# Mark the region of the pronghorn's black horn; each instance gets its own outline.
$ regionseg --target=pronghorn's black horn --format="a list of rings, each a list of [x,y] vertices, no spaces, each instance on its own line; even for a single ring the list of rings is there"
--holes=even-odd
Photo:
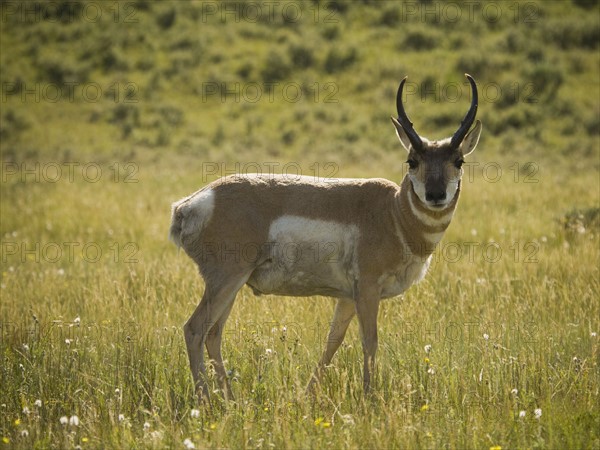
[[[416,151],[420,151],[422,148],[422,141],[421,139],[414,129],[412,123],[407,116],[402,103],[402,97],[403,89],[407,76],[401,82],[398,89],[396,103],[397,103],[398,121],[406,133],[413,147]]]
[[[478,93],[476,84],[473,78],[469,74],[465,74],[465,75],[470,83],[472,92],[472,100],[471,105],[469,110],[465,116],[459,128],[453,136],[451,142],[452,147],[457,148],[459,147],[473,123],[475,119],[477,111],[478,105]]]

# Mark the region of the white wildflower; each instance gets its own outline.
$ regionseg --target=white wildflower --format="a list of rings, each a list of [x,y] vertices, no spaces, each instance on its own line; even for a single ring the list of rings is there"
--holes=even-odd
[[[149,431],[150,427],[151,426],[149,422],[144,422],[143,427],[144,431]]]
[[[516,395],[518,394],[518,389],[514,388],[511,390],[511,394]]]
[[[345,414],[341,416],[341,418],[343,421],[345,425],[351,426],[355,425],[355,421],[352,415],[350,414]]]
[[[59,420],[61,425],[65,425],[64,426],[68,424],[69,420],[67,416],[62,416]]]
[[[271,355],[273,352],[273,350],[269,348],[268,347],[265,351],[266,355]]]
[[[72,340],[67,338],[66,340],[65,338],[65,341],[66,345],[70,345],[72,342]]]
[[[29,433],[27,429],[23,429],[20,433],[21,437],[24,437],[25,438],[29,436]]]
[[[186,449],[191,450],[191,449],[195,449],[195,445],[194,444],[191,440],[192,439],[186,438],[183,443]]]
[[[526,412],[525,410],[521,410],[519,413],[519,418],[521,418],[521,419],[526,417]]]
[[[590,336],[595,338],[596,336],[597,338],[597,332],[592,332],[591,331]]]
[[[193,418],[197,418],[200,417],[200,411],[197,409],[192,409],[190,412],[190,416]]]
[[[79,325],[80,325],[81,320],[79,316],[77,316],[73,321],[74,324],[78,326]]]
[[[27,352],[29,352],[30,348],[28,345],[29,344],[23,343],[22,345],[23,349]]]
[[[160,431],[156,430],[150,433],[150,438],[153,440],[159,440],[162,438],[162,434]]]
[[[72,426],[79,426],[79,419],[77,415],[74,415],[69,418],[69,424]]]
[[[30,411],[28,407],[26,406],[25,406],[22,411],[24,415],[29,415],[30,413]]]
[[[483,334],[483,339],[485,340],[489,340],[489,335],[486,333]]]
[[[37,399],[36,401],[35,399],[34,406],[38,407],[38,408],[42,406],[42,401],[39,399]]]
[[[118,417],[118,421],[121,422],[125,420],[125,418],[124,414],[119,414]]]
[[[536,408],[534,411],[534,415],[536,419],[540,419],[542,415],[542,409],[540,408]]]
[[[427,354],[429,354],[432,349],[432,345],[428,344],[426,345],[425,345],[424,349]]]

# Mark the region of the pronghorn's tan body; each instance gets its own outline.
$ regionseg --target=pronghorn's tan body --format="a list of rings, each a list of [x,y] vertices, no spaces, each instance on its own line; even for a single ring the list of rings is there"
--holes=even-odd
[[[295,296],[325,295],[340,298],[354,298],[357,281],[363,276],[376,280],[380,299],[399,295],[425,274],[431,254],[451,220],[458,196],[446,207],[438,211],[432,211],[422,206],[407,176],[402,187],[384,179],[315,179],[308,177],[233,175],[214,182],[195,194],[177,203],[171,236],[197,263],[204,278],[210,277],[212,268],[224,264],[241,273],[250,273],[247,282],[257,294],[275,294]],[[246,197],[249,202],[239,202]]]
[[[184,328],[192,373],[200,395],[208,396],[202,347],[205,343],[222,385],[230,396],[220,350],[222,330],[238,290],[247,283],[258,294],[276,294],[294,296],[325,295],[339,298],[325,350],[312,381],[318,380],[322,368],[329,363],[342,341],[349,323],[356,313],[359,321],[365,355],[364,368],[365,389],[369,387],[377,343],[377,316],[379,301],[402,293],[426,274],[431,255],[451,220],[459,198],[462,157],[476,146],[481,129],[479,121],[468,135],[476,107],[476,89],[472,81],[475,98],[467,118],[453,139],[431,142],[417,136],[399,103],[399,122],[393,119],[399,138],[408,151],[411,168],[399,186],[385,179],[327,179],[266,175],[234,175],[220,179],[174,204],[170,236],[197,263],[206,285],[202,301]]]

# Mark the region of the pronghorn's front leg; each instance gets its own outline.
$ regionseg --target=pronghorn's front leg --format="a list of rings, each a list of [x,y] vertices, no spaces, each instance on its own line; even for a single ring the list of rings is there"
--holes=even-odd
[[[371,380],[375,372],[375,357],[378,345],[377,326],[377,320],[380,297],[374,284],[360,287],[356,300],[356,310],[359,323],[364,357],[363,380],[365,393],[369,391],[371,384]]]
[[[313,391],[315,386],[320,380],[323,370],[331,361],[334,355],[344,339],[348,326],[355,314],[356,310],[354,301],[350,299],[339,299],[337,303],[332,321],[330,325],[330,329],[327,340],[326,347],[321,358],[309,383],[308,387],[308,391]]]

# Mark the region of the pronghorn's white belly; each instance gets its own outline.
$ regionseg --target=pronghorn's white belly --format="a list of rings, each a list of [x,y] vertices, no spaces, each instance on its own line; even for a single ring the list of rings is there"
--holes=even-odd
[[[260,293],[300,296],[305,295],[325,295],[337,297],[353,297],[354,281],[358,278],[357,251],[359,232],[356,226],[337,222],[312,219],[303,217],[286,215],[274,220],[269,228],[268,259],[257,267],[248,280],[248,284]]]

